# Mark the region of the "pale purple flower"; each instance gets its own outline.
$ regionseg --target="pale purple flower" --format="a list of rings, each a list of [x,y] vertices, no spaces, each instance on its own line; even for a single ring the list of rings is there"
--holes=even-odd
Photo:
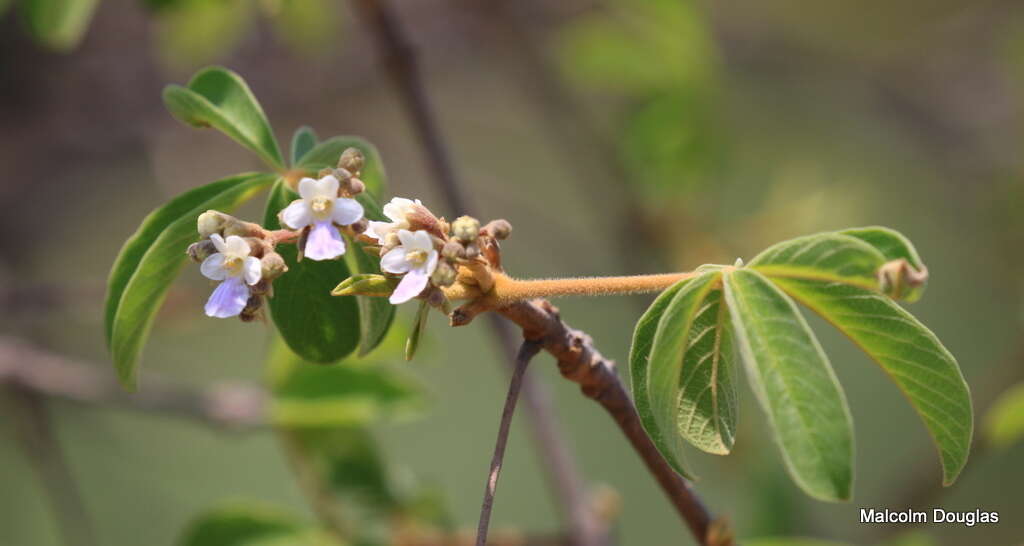
[[[222,281],[213,292],[205,306],[205,312],[210,317],[225,318],[238,315],[245,307],[250,295],[249,285],[255,285],[261,278],[261,260],[249,255],[251,251],[249,246],[243,238],[233,235],[224,238],[215,232],[210,238],[218,252],[212,254],[203,261],[200,267],[202,274],[212,280]]]
[[[381,259],[381,267],[384,271],[395,274],[405,274],[388,300],[393,304],[400,304],[415,298],[423,291],[437,266],[438,260],[438,252],[434,249],[431,237],[426,231],[419,231],[413,232],[403,229],[398,231],[398,235],[401,245],[387,252]]]
[[[335,224],[345,226],[359,221],[363,216],[363,207],[354,199],[338,197],[339,181],[331,174],[320,179],[304,178],[299,182],[298,188],[301,199],[295,200],[280,212],[281,223],[292,230],[313,226],[307,237],[304,256],[314,260],[325,260],[335,258],[345,253],[345,243]]]
[[[388,234],[410,227],[407,217],[414,209],[415,206],[421,205],[420,200],[412,200],[398,197],[394,197],[390,202],[384,205],[383,210],[384,215],[389,218],[392,222],[374,221],[370,221],[365,234],[375,238],[383,244]]]

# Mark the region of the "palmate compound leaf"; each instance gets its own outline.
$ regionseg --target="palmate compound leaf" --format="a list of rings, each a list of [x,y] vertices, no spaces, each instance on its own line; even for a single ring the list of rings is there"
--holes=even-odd
[[[893,260],[905,260],[919,272],[925,269],[912,245],[897,232],[884,228],[869,227],[803,237],[775,245],[753,259],[748,267],[762,273],[785,292],[835,326],[875,361],[897,385],[923,420],[938,449],[943,470],[944,485],[954,481],[966,462],[973,432],[973,416],[970,393],[955,359],[932,332],[887,296],[879,293],[875,274],[882,265]],[[904,297],[919,298],[923,284],[903,293]]]
[[[814,498],[832,501],[849,499],[851,493],[853,445],[852,422],[843,392],[824,352],[792,300],[760,273],[749,269],[734,269],[723,273],[726,299],[734,328],[735,341],[741,355],[753,390],[768,416],[787,467],[797,484]]]
[[[275,170],[284,169],[284,163],[278,144],[264,112],[246,83],[238,74],[221,67],[208,67],[196,73],[187,86],[169,85],[163,91],[164,102],[169,111],[182,122],[197,128],[214,127],[255,153],[268,165]]]
[[[113,265],[109,278],[105,307],[105,327],[108,344],[120,381],[128,388],[134,388],[137,363],[153,320],[168,289],[186,259],[185,252],[189,244],[197,240],[196,219],[203,212],[209,209],[229,211],[273,183],[274,175],[251,173],[229,177],[189,191],[177,197],[148,215],[135,233],[126,241]]]

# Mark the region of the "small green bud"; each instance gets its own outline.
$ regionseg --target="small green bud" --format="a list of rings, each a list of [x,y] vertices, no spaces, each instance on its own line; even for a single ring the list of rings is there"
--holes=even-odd
[[[394,277],[387,277],[383,275],[375,274],[356,274],[344,280],[331,291],[331,295],[336,296],[348,296],[352,295],[375,296],[387,296],[391,294],[401,279]]]
[[[480,224],[478,220],[469,216],[463,216],[456,219],[451,226],[453,236],[465,243],[469,243],[475,240],[479,234],[480,228]]]
[[[191,260],[196,263],[201,263],[211,255],[218,251],[212,241],[208,239],[204,239],[189,246],[186,253]]]
[[[352,173],[358,173],[361,171],[364,164],[364,155],[358,148],[350,147],[345,149],[341,155],[337,166],[347,170]]]
[[[215,233],[221,233],[225,224],[230,217],[216,210],[208,210],[200,215],[197,220],[197,228],[201,238],[208,238]]]

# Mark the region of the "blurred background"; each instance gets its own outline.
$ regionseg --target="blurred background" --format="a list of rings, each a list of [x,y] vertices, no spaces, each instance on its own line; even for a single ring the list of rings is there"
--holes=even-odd
[[[973,392],[981,436],[983,414],[1007,388],[1023,379],[1024,191],[1020,179],[1021,136],[1024,129],[1024,4],[1007,0],[698,2],[679,0],[392,0],[417,50],[429,96],[474,210],[447,211],[368,28],[347,3],[327,0],[120,0],[56,2],[81,13],[67,20],[37,9],[33,0],[0,0],[0,190],[6,213],[0,219],[0,318],[5,342],[28,343],[35,351],[111,374],[101,328],[105,278],[121,244],[149,211],[188,188],[259,166],[255,158],[218,133],[193,131],[172,119],[161,104],[160,89],[213,62],[245,76],[284,143],[295,128],[308,123],[322,135],[359,134],[377,145],[384,159],[392,195],[420,198],[435,211],[508,219],[516,229],[503,251],[509,272],[525,277],[676,271],[753,256],[773,242],[811,232],[872,224],[894,227],[913,240],[931,271],[930,290],[911,309],[956,355]],[[976,451],[956,486],[942,490],[938,460],[921,421],[880,369],[821,321],[809,316],[844,385],[857,434],[855,497],[849,504],[825,504],[808,498],[790,481],[750,390],[743,391],[737,446],[730,457],[692,454],[700,494],[744,536],[807,536],[859,544],[878,544],[911,528],[858,524],[860,507],[998,511],[1000,524],[924,526],[912,538],[942,544],[1020,544],[1024,531],[1024,445]],[[44,403],[101,545],[173,544],[191,518],[224,499],[255,499],[311,516],[273,433],[224,430],[188,420],[54,398]],[[420,378],[428,406],[422,417],[374,427],[391,467],[438,487],[458,527],[474,526],[508,376],[491,333],[483,322],[453,331],[435,314],[415,362],[394,364]],[[559,376],[551,359],[541,356],[530,370],[552,392],[565,436],[591,488],[607,484],[621,499],[613,534],[625,545],[688,544],[689,535],[606,414]],[[181,385],[202,388],[224,381],[260,382],[271,326],[210,319],[201,314],[209,286],[194,268],[185,269],[163,307],[144,355],[144,370]],[[62,541],[12,411],[0,419],[0,545],[48,546]],[[522,415],[515,423],[494,515],[494,528],[547,533],[559,523]],[[557,301],[567,322],[591,334],[604,354],[624,364],[634,323],[652,297]],[[410,324],[414,309],[401,309],[398,322]],[[259,218],[258,204],[238,215]]]

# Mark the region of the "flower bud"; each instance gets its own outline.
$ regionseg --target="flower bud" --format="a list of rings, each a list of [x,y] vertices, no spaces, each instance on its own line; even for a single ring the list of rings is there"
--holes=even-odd
[[[369,221],[368,219],[364,217],[349,226],[355,234],[359,234],[364,233],[368,227]]]
[[[250,290],[251,294],[261,296],[267,295],[271,294],[272,290],[272,281],[265,278],[261,278],[256,284],[250,286]]]
[[[440,261],[437,266],[431,277],[431,280],[435,286],[442,287],[450,286],[456,281],[456,271],[447,261]]]
[[[352,174],[348,169],[338,167],[332,171],[333,176],[337,179],[343,184],[348,180],[352,179]]]
[[[466,259],[472,260],[477,258],[480,254],[480,248],[474,243],[470,243],[472,244],[467,245],[465,249],[465,255]]]
[[[495,239],[504,240],[510,235],[512,228],[511,224],[507,220],[501,219],[490,221],[483,229]]]
[[[234,235],[245,238],[250,237],[260,237],[263,233],[262,228],[257,224],[240,220],[234,217],[225,215],[226,218],[222,227],[222,234],[225,238],[229,236]]]
[[[197,220],[197,226],[200,237],[204,239],[215,233],[220,233],[228,219],[231,217],[215,210],[208,210],[200,215]]]
[[[381,256],[400,245],[401,243],[398,237],[397,232],[389,232],[385,237],[382,245],[380,251]]]
[[[465,257],[465,247],[457,241],[448,241],[442,248],[441,253],[443,257],[449,260],[454,260]]]
[[[265,280],[271,281],[279,277],[289,270],[282,256],[275,252],[268,252],[260,259],[261,267],[261,278]]]
[[[208,239],[204,239],[189,246],[186,253],[191,260],[196,263],[201,263],[211,255],[218,251],[212,241]]]
[[[321,169],[318,173],[318,178],[323,178],[327,176],[333,176],[334,172],[334,170],[329,168],[323,168],[325,169]]]
[[[463,216],[456,219],[451,225],[452,233],[454,237],[466,243],[470,243],[476,239],[480,231],[480,225],[478,220],[469,216]]]
[[[361,171],[364,164],[364,155],[358,148],[350,147],[343,151],[337,165],[339,168],[343,168],[353,173],[358,173]]]
[[[260,317],[260,312],[263,302],[262,296],[253,294],[248,300],[245,308],[240,312],[239,317],[243,322],[251,322]]]
[[[419,204],[414,204],[409,207],[405,217],[408,223],[410,231],[424,230],[435,235],[441,235],[439,228],[439,221],[427,208]]]
[[[365,185],[359,178],[351,177],[346,180],[342,181],[340,188],[341,193],[349,197],[353,197],[365,191]]]
[[[387,296],[391,294],[400,281],[400,279],[395,277],[387,277],[383,275],[375,274],[356,274],[344,280],[331,291],[331,295],[336,296],[348,296],[352,295],[373,296]]]

